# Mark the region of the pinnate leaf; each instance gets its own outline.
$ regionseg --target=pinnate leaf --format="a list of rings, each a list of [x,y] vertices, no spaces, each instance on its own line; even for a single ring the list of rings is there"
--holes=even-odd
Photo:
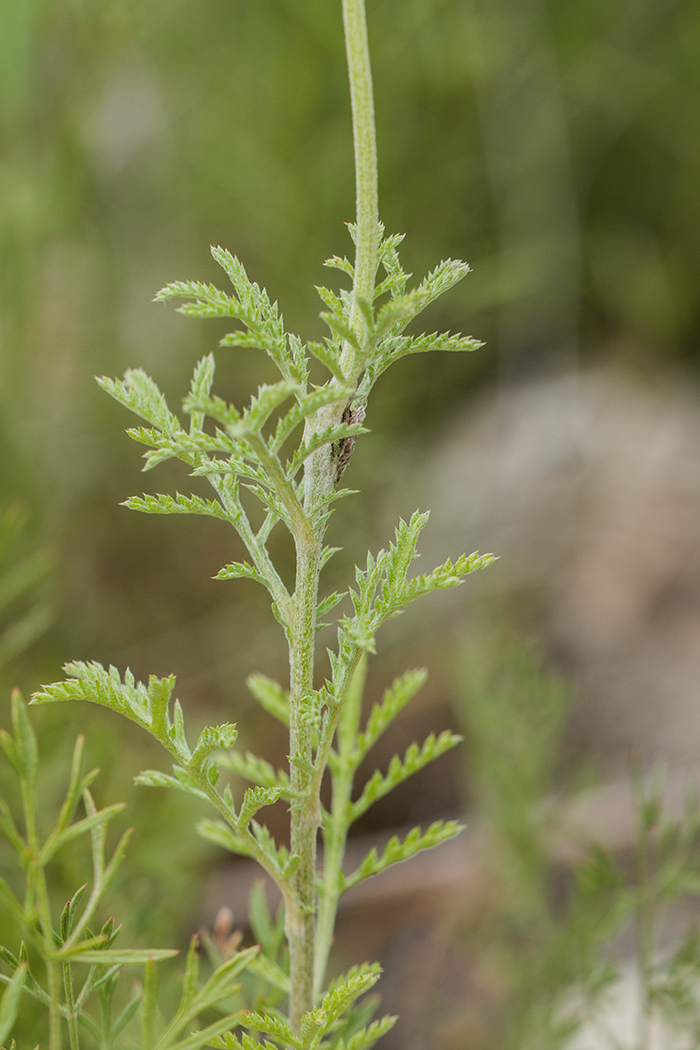
[[[420,748],[415,742],[409,746],[402,761],[398,756],[393,756],[386,774],[376,771],[366,784],[359,799],[350,805],[350,821],[358,819],[374,802],[383,797],[401,783],[462,741],[461,737],[446,729],[436,737],[431,733]]]
[[[65,665],[64,669],[70,677],[66,680],[46,686],[32,696],[31,703],[45,703],[78,700],[93,702],[122,714],[154,735],[170,750],[175,752],[182,761],[189,762],[191,754],[185,739],[182,711],[178,701],[174,702],[172,722],[167,711],[175,684],[175,675],[161,679],[151,676],[147,686],[136,681],[128,668],[122,681],[118,670],[112,666],[107,670],[97,662],[88,663],[77,661]]]
[[[121,504],[127,508],[145,513],[156,514],[191,514],[209,516],[228,521],[228,516],[220,503],[192,495],[188,497],[176,492],[175,497],[165,494],[145,494],[141,497],[137,496],[130,497]]]
[[[459,834],[463,826],[456,821],[436,821],[423,833],[419,827],[414,827],[402,841],[396,834],[390,839],[381,855],[373,847],[355,871],[343,879],[343,891],[365,879],[379,873],[392,865],[408,859],[423,850],[435,847]]]
[[[407,672],[393,682],[390,688],[386,690],[380,704],[375,704],[371,711],[364,730],[358,736],[355,748],[355,760],[358,764],[404,707],[420,689],[426,681],[427,672],[424,668]]]

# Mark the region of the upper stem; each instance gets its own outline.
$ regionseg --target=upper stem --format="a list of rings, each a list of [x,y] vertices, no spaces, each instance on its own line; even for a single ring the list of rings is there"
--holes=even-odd
[[[351,322],[356,331],[363,319],[357,303],[360,298],[371,304],[374,298],[379,232],[377,156],[373,92],[364,0],[343,0],[343,19],[351,100],[355,165],[356,197],[356,249]],[[344,353],[344,372],[353,383],[358,378],[351,367],[355,353],[351,347],[346,346]]]
[[[333,490],[336,481],[330,446],[325,446],[306,460],[304,476],[304,521],[293,520],[297,562],[290,641],[290,728],[291,780],[295,801],[292,806],[291,849],[301,860],[292,880],[296,905],[286,913],[286,929],[290,952],[290,993],[289,1016],[293,1030],[299,1031],[302,1015],[314,1007],[313,977],[316,960],[316,851],[320,814],[320,777],[313,774],[313,745],[311,729],[303,716],[303,701],[314,688],[314,652],[320,566],[325,523],[314,515],[320,501]],[[343,19],[351,101],[356,181],[356,246],[351,325],[360,336],[366,329],[359,301],[373,302],[377,267],[379,236],[376,140],[372,84],[364,0],[342,0]],[[348,383],[355,386],[365,364],[352,346],[345,345],[342,356],[342,372]],[[311,433],[340,420],[343,405],[321,410],[307,421],[306,432]],[[321,756],[324,767],[328,754]]]

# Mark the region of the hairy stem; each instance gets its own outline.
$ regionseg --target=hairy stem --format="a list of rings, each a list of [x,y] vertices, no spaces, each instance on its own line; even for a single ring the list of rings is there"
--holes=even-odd
[[[352,757],[359,727],[366,668],[366,659],[361,663],[361,654],[358,650],[351,675],[346,687],[334,726],[338,727],[337,751],[331,756],[328,751],[323,763],[324,768],[330,757],[332,788],[331,812],[324,817],[324,867],[317,921],[317,939],[314,984],[316,997],[322,993],[342,886],[342,869],[349,827],[348,815],[357,763]]]
[[[300,859],[293,886],[297,904],[286,916],[286,929],[290,952],[290,1024],[298,1032],[302,1015],[314,1006],[314,970],[318,971],[316,956],[316,849],[321,810],[320,789],[323,769],[314,776],[312,732],[304,719],[303,702],[313,689],[316,618],[320,564],[325,523],[322,519],[309,530],[320,501],[331,492],[336,481],[330,446],[326,446],[306,460],[304,478],[304,522],[294,520],[297,566],[290,641],[290,719],[291,782],[295,800],[292,810],[291,849]],[[351,100],[356,178],[356,250],[351,323],[356,332],[362,332],[365,324],[358,301],[373,302],[379,237],[375,119],[364,0],[343,0],[343,18]],[[339,421],[344,407],[340,405],[317,412],[306,424],[307,436]],[[364,364],[354,347],[345,345],[341,368],[349,383],[354,386]],[[327,753],[319,757],[325,769]],[[328,950],[324,947],[323,970]]]
[[[310,540],[305,536],[297,536],[297,569],[290,651],[290,739],[291,785],[295,800],[292,806],[291,827],[291,850],[301,859],[293,878],[293,887],[296,899],[294,910],[286,913],[286,930],[290,951],[290,1023],[295,1031],[299,1031],[301,1016],[313,1008],[313,978],[315,951],[315,903],[316,845],[320,814],[318,794],[312,790],[312,731],[304,716],[303,702],[313,690],[316,619],[322,538]]]
[[[372,303],[374,296],[379,232],[377,155],[372,80],[364,0],[343,0],[343,19],[351,99],[356,183],[356,251],[353,293],[354,301],[351,316],[352,327],[357,331],[359,325],[363,324],[358,299]],[[347,345],[343,357],[343,372],[352,383],[356,381],[362,364],[356,361],[356,351]]]

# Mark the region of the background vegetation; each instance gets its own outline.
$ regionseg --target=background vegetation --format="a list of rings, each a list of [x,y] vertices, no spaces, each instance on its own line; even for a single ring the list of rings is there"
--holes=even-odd
[[[125,420],[91,380],[138,364],[154,374],[167,394],[183,390],[194,360],[217,342],[218,325],[191,324],[149,301],[168,280],[207,273],[209,243],[229,246],[280,302],[290,327],[313,337],[320,333],[314,284],[323,281],[322,259],[345,250],[354,204],[349,110],[338,5],[318,0],[0,0],[0,496],[12,521],[1,553],[7,571],[24,564],[22,580],[9,583],[1,611],[4,625],[26,621],[26,633],[3,652],[5,682],[29,691],[74,656],[131,666],[136,674],[176,672],[193,709],[235,705],[244,723],[253,713],[240,685],[247,672],[282,660],[265,632],[266,614],[252,589],[241,598],[210,578],[230,557],[214,524],[145,520],[115,505],[138,488],[138,458],[122,431]],[[381,460],[404,441],[424,441],[484,385],[612,358],[640,368],[675,367],[696,375],[700,327],[700,148],[695,120],[700,104],[700,7],[689,0],[373,0],[369,7],[379,128],[381,212],[388,230],[407,232],[405,260],[420,274],[442,256],[467,257],[475,271],[431,318],[432,326],[472,332],[489,343],[481,354],[408,359],[376,392],[371,434],[352,466],[366,494],[339,527],[363,550],[382,479]],[[173,800],[149,792],[153,835],[137,836],[133,849],[140,873],[130,885],[135,926],[171,944],[169,907],[161,892],[164,829],[178,819]],[[104,765],[104,799],[121,798],[132,772],[149,764],[138,736],[119,726],[119,755],[134,747],[134,762],[112,757],[99,713],[42,712],[41,723],[61,765],[66,718],[91,722],[91,762]],[[258,359],[238,350],[219,359],[239,402],[258,381]],[[193,835],[167,853],[172,900],[203,854]]]

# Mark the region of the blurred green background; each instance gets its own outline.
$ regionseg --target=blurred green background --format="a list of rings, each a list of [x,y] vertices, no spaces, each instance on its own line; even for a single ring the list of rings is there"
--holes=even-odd
[[[251,274],[280,302],[288,327],[309,338],[321,335],[314,284],[331,282],[322,259],[348,252],[354,197],[349,110],[339,0],[0,0],[0,496],[9,516],[4,571],[26,566],[2,601],[3,626],[26,622],[25,633],[2,653],[4,682],[28,691],[57,676],[65,659],[91,658],[131,667],[137,675],[176,673],[193,723],[232,707],[257,735],[242,679],[255,668],[284,675],[282,647],[263,598],[247,585],[215,584],[210,578],[232,555],[218,523],[145,519],[116,505],[142,488],[138,449],[122,433],[131,421],[95,387],[92,376],[140,365],[153,374],[175,406],[197,359],[215,345],[227,326],[190,321],[150,301],[162,284],[180,278],[220,279],[206,246],[220,243],[240,256]],[[369,437],[347,480],[366,491],[334,528],[365,550],[385,459],[405,440],[426,441],[484,386],[613,359],[643,370],[672,365],[696,377],[700,328],[700,6],[693,0],[368,0],[379,136],[381,213],[388,230],[407,232],[403,260],[418,277],[447,255],[468,259],[475,271],[425,319],[427,325],[471,332],[488,346],[469,358],[437,354],[406,360],[376,391]],[[121,797],[136,770],[160,760],[138,735],[93,710],[40,713],[47,740],[61,753],[64,733],[89,724],[93,760],[105,766],[104,796]],[[144,874],[138,916],[164,938],[174,913],[150,881],[178,807],[152,793],[153,833],[134,845]],[[221,351],[219,393],[239,402],[268,374],[255,353]],[[192,836],[171,849],[173,878],[185,880],[205,848]],[[183,472],[162,468],[144,487],[184,487]]]

